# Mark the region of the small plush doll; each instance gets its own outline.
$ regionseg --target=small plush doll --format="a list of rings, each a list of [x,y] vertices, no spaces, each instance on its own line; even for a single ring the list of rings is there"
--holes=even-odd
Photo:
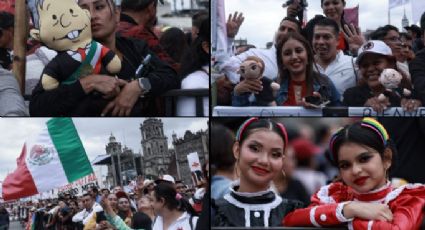
[[[56,89],[59,85],[66,84],[72,84],[81,78],[93,74],[104,74],[112,76],[119,73],[121,69],[121,62],[118,56],[112,51],[106,47],[92,39],[91,24],[91,17],[89,11],[80,7],[75,0],[32,0],[30,7],[32,10],[34,24],[35,28],[30,31],[31,36],[46,46],[58,52],[58,54],[45,68],[41,77],[41,83],[44,90],[47,91]],[[106,101],[97,93],[89,96],[94,96],[102,102],[102,107],[106,105]],[[98,108],[100,114],[102,108]]]
[[[265,66],[263,60],[255,56],[248,56],[245,61],[242,62],[239,68],[238,73],[240,74],[241,80],[244,79],[249,80],[260,79],[262,82],[263,90],[257,94],[253,93],[250,94],[248,99],[251,105],[256,106],[276,106],[275,97],[276,92],[280,89],[280,85],[265,77],[263,77],[264,67]]]
[[[389,68],[383,70],[379,78],[379,82],[384,86],[385,90],[385,92],[380,94],[377,98],[381,101],[384,101],[390,94],[394,94],[401,98],[402,97],[408,97],[411,95],[411,91],[407,88],[403,88],[401,83],[402,83],[403,78],[401,74],[397,71],[393,69]]]

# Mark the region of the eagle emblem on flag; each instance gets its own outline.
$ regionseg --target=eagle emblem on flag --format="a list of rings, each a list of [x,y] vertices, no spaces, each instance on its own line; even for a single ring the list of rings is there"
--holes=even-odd
[[[53,155],[52,151],[48,148],[42,145],[33,145],[30,151],[29,157],[28,159],[29,163],[33,165],[40,166],[47,164],[53,159]]]

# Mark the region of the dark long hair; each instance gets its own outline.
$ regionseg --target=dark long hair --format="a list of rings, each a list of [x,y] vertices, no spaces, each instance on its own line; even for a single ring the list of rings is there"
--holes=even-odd
[[[190,204],[186,199],[182,197],[179,199],[176,198],[177,193],[172,183],[162,182],[155,186],[154,193],[156,200],[160,200],[162,198],[164,199],[165,205],[167,209],[171,210],[186,211],[191,215],[196,215],[196,212]]]
[[[297,33],[289,33],[280,40],[276,46],[276,52],[279,77],[278,80],[280,82],[286,78],[290,81],[291,77],[289,70],[286,68],[284,68],[282,56],[283,47],[285,43],[292,39],[299,41],[304,47],[307,53],[307,58],[306,75],[307,95],[311,95],[313,91],[313,87],[314,75],[316,74],[313,69],[314,59],[314,55],[311,47],[308,41],[301,35]]]
[[[182,79],[188,75],[198,70],[201,70],[203,66],[208,64],[210,60],[210,55],[203,50],[202,45],[203,42],[208,42],[210,45],[210,20],[211,19],[207,18],[202,21],[198,36],[192,44],[189,50],[184,55],[181,64],[180,77]]]
[[[279,124],[269,119],[268,119],[249,118],[251,119],[246,120],[239,128],[236,135],[236,141],[238,141],[240,146],[255,130],[262,129],[266,129],[271,131],[279,135],[282,139],[284,143],[284,150],[286,149],[287,141],[287,133],[286,129],[283,124]]]
[[[354,143],[371,148],[377,151],[381,157],[381,159],[384,159],[384,152],[388,147],[392,152],[392,161],[390,169],[394,167],[395,160],[397,153],[396,149],[391,139],[387,139],[386,142],[383,141],[381,136],[375,131],[367,126],[364,126],[362,120],[353,124],[345,126],[344,128],[336,133],[331,140],[328,153],[327,158],[334,166],[338,166],[338,156],[339,150],[342,145],[346,143]]]
[[[188,46],[184,32],[178,28],[174,27],[166,30],[162,35],[159,40],[159,41],[161,45],[164,49],[174,61],[180,63],[181,60],[184,52],[188,49]]]

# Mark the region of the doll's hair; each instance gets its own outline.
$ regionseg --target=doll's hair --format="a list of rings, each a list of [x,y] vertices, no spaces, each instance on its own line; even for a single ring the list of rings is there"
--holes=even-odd
[[[329,150],[326,156],[329,161],[335,166],[338,166],[338,154],[341,146],[346,143],[354,143],[374,149],[378,152],[382,159],[384,159],[384,153],[387,148],[391,149],[392,155],[392,162],[393,164],[396,154],[396,150],[384,126],[376,120],[372,118],[365,118],[360,121],[349,125],[348,125],[334,133],[330,140],[329,145]]]
[[[249,56],[244,60],[247,61],[251,60],[256,62],[260,64],[261,71],[260,73],[262,77],[263,74],[265,69],[265,65],[264,61],[260,58],[256,56]]]
[[[288,137],[286,129],[283,124],[275,122],[271,120],[267,119],[261,119],[254,117],[245,121],[239,128],[236,135],[236,141],[241,145],[245,140],[247,138],[253,133],[259,130],[263,130],[266,129],[270,131],[274,132],[279,135],[282,139],[284,143],[284,147],[283,148],[284,152],[285,152],[288,142]]]

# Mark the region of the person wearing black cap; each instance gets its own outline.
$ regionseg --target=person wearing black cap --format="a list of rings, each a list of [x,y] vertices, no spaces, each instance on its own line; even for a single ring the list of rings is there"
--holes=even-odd
[[[149,48],[163,61],[170,65],[172,68],[178,72],[180,68],[180,64],[174,61],[166,52],[160,44],[158,38],[153,31],[154,26],[156,25],[158,20],[156,15],[158,2],[164,4],[164,0],[123,0],[121,4],[121,11],[120,22],[117,30],[122,36],[126,37],[130,37],[138,39],[143,40],[147,43]]]
[[[421,50],[424,46],[423,42],[421,38],[422,34],[421,28],[414,24],[410,25],[412,26],[408,26],[404,27],[412,37],[413,39],[412,48],[414,53],[416,53]]]
[[[11,57],[10,52],[13,48],[13,44],[14,24],[14,16],[11,14],[7,12],[0,12],[0,66],[5,69],[11,69],[12,60]]]

